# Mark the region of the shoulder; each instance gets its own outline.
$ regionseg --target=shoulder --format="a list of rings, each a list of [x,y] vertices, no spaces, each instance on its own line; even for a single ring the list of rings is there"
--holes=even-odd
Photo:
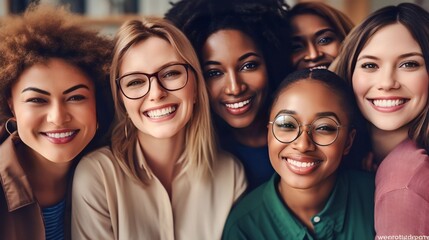
[[[403,189],[425,195],[426,200],[429,198],[429,193],[427,190],[427,182],[429,182],[429,157],[424,149],[418,148],[412,140],[406,140],[397,146],[382,162],[378,168],[376,178],[377,194],[380,195],[394,190]]]
[[[369,186],[374,185],[375,174],[373,172],[369,172],[360,170],[354,170],[348,169],[350,170],[345,170],[340,173],[342,175],[346,177],[350,183],[350,185]]]
[[[101,172],[112,172],[116,170],[113,170],[119,167],[116,161],[114,161],[114,157],[109,147],[102,147],[82,157],[76,168],[75,173],[74,181],[79,181],[77,180],[85,176],[93,178],[97,175],[101,174]]]
[[[260,216],[266,216],[268,213],[266,206],[265,198],[270,197],[278,197],[276,196],[267,196],[271,194],[268,190],[270,184],[274,184],[272,181],[268,181],[257,188],[248,194],[243,197],[232,209],[228,217],[225,227],[225,234],[228,234],[229,231],[233,231],[238,228],[246,228],[252,226],[259,226],[258,222],[264,218]]]
[[[410,139],[407,139],[395,147],[385,158],[380,165],[380,167],[387,167],[383,165],[402,167],[401,164],[394,164],[397,162],[403,163],[406,159],[407,162],[412,161],[413,165],[423,162],[429,163],[429,158],[427,153],[425,150],[418,147],[415,142]]]
[[[236,171],[242,171],[243,167],[240,161],[232,154],[223,150],[219,150],[217,155],[217,159],[215,159],[214,167],[215,171],[223,171],[227,169],[230,169]]]
[[[344,170],[340,172],[340,179],[347,184],[347,188],[349,193],[352,198],[358,198],[363,200],[365,199],[369,200],[373,202],[375,190],[375,174],[371,172],[362,171],[358,170]]]
[[[82,158],[78,165],[78,168],[82,166],[88,166],[98,164],[109,164],[114,158],[112,151],[111,151],[110,147],[105,146],[105,147],[100,148],[91,152],[84,156]]]

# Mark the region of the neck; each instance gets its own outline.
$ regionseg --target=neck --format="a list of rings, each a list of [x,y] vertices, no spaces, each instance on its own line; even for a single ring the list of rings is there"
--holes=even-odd
[[[375,161],[379,164],[397,145],[403,141],[408,138],[408,131],[409,127],[405,126],[399,129],[392,131],[385,131],[378,128],[372,125],[371,127],[371,131],[372,147],[374,155]]]
[[[285,181],[281,180],[278,185],[278,189],[283,200],[289,208],[294,214],[310,231],[314,233],[314,227],[311,221],[312,217],[322,211],[326,204],[335,185],[336,179],[336,174],[333,174],[323,181],[317,185],[310,188],[302,189],[293,187],[286,183]]]
[[[25,172],[38,202],[41,207],[51,206],[59,202],[65,197],[68,183],[68,174],[73,160],[66,162],[56,163],[48,160],[25,145],[24,145],[20,152],[20,162]]]
[[[170,138],[155,138],[146,134],[139,132],[138,138],[147,163],[154,174],[159,180],[162,184],[168,193],[171,199],[172,186],[172,182],[175,174],[175,170],[176,163],[179,158],[183,153],[185,148],[185,129],[182,129],[179,133],[174,136]]]
[[[266,123],[263,121],[259,121],[255,120],[253,123],[248,126],[244,128],[232,128],[231,127],[234,138],[240,143],[246,146],[253,147],[262,147],[267,145],[267,130]]]

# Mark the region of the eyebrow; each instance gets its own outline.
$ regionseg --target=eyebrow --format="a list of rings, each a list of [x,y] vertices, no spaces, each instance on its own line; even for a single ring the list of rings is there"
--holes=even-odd
[[[336,35],[337,35],[335,31],[333,30],[335,29],[329,28],[325,28],[323,29],[322,29],[314,33],[314,36],[318,37],[318,36],[322,35],[327,32],[331,32]],[[298,41],[302,39],[305,39],[306,37],[302,35],[296,35],[292,37],[292,41]]]
[[[412,52],[408,53],[402,54],[397,58],[401,59],[414,56],[419,56],[423,58],[424,58],[422,53],[416,52]],[[375,56],[369,55],[364,55],[360,57],[356,60],[358,61],[362,59],[366,59],[379,60],[379,58]]]
[[[83,84],[79,84],[79,85],[74,86],[64,91],[63,94],[67,94],[71,92],[81,88],[85,88],[85,89],[89,90],[89,87],[88,86]]]
[[[21,93],[23,93],[27,91],[32,91],[49,96],[51,95],[50,93],[44,90],[37,88],[33,87],[30,87],[23,89]],[[79,84],[79,85],[74,86],[64,91],[63,94],[67,94],[78,89],[83,88],[88,89],[89,91],[89,87],[83,84]]]
[[[127,75],[138,74],[146,74],[150,75],[160,71],[165,68],[173,65],[180,64],[188,64],[185,62],[175,61],[171,61],[164,64],[157,68],[156,68],[157,70],[155,72],[149,73],[138,71],[133,71],[120,74],[118,78],[120,78]]]
[[[336,34],[334,30],[335,29],[329,28],[324,28],[326,29],[322,29],[316,32],[314,35],[318,36],[322,35],[327,32],[331,32],[335,34]]]
[[[248,53],[247,53],[238,58],[239,61],[241,61],[252,56],[259,57],[259,58],[262,57],[258,54],[254,52],[250,52]]]
[[[315,115],[318,117],[335,117],[339,122],[339,118],[337,114],[333,112],[320,112]],[[276,114],[278,115],[282,113],[283,114],[295,115],[297,114],[296,111],[284,109],[280,111]]]
[[[261,58],[261,55],[260,55],[255,52],[249,52],[244,54],[238,58],[238,61],[243,61],[243,60],[248,58],[252,56],[254,56],[260,58]],[[211,60],[204,62],[203,66],[212,65],[221,65],[221,63],[217,61],[214,61]]]

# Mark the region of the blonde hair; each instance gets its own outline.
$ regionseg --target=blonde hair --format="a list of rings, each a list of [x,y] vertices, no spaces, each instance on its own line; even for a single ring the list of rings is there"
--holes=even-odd
[[[197,96],[192,115],[190,121],[185,125],[186,130],[184,170],[199,177],[208,175],[212,176],[212,167],[213,163],[216,158],[217,146],[211,121],[208,96],[204,80],[197,56],[190,42],[180,30],[175,27],[167,20],[159,18],[144,18],[141,20],[132,20],[128,21],[121,26],[115,37],[115,43],[113,59],[111,66],[111,72],[110,81],[116,114],[114,128],[112,134],[112,143],[111,148],[114,155],[124,172],[130,177],[144,184],[148,182],[148,176],[140,173],[139,168],[136,161],[135,150],[138,129],[133,125],[129,119],[121,97],[121,93],[116,84],[116,80],[119,76],[119,70],[123,57],[130,47],[151,37],[158,37],[168,41],[178,54],[186,63],[190,65],[196,78]]]

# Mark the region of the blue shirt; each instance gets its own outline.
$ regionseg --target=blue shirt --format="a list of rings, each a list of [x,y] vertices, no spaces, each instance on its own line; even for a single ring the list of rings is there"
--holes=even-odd
[[[249,192],[262,184],[266,182],[270,179],[274,172],[269,157],[268,150],[268,146],[258,147],[251,147],[243,145],[234,140],[230,140],[223,143],[222,147],[226,150],[230,152],[239,159],[243,166],[245,170],[246,175],[248,182],[248,186],[247,191]]]
[[[64,222],[65,204],[65,200],[62,200],[62,201],[55,205],[50,207],[42,208],[42,211],[44,219],[45,226],[46,240],[51,240],[64,239]]]

